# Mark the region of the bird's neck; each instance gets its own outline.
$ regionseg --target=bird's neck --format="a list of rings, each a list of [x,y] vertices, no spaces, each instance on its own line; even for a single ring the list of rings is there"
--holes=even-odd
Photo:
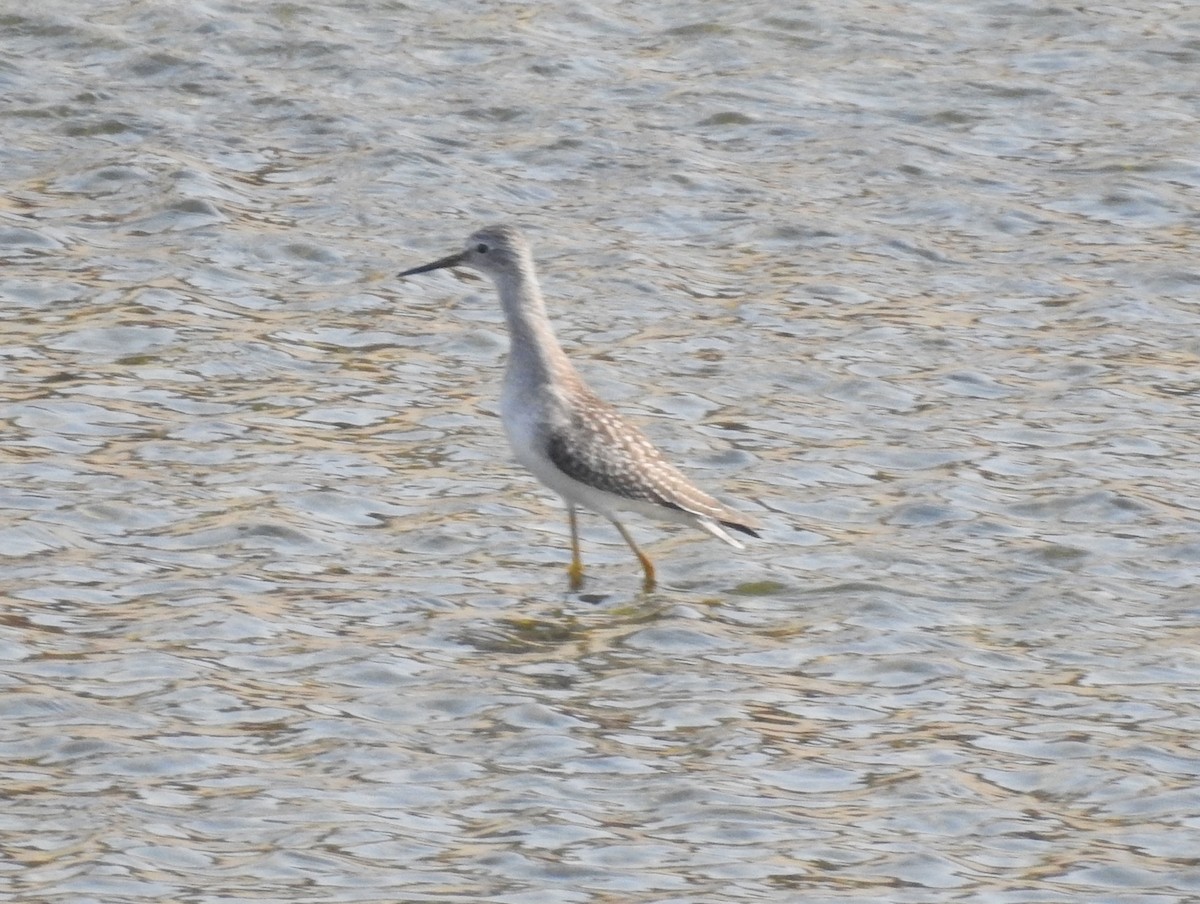
[[[569,361],[559,345],[547,315],[537,279],[531,267],[508,275],[499,283],[498,287],[510,337],[510,349],[508,367],[511,374],[520,376],[523,381],[552,382],[557,373],[572,370]]]

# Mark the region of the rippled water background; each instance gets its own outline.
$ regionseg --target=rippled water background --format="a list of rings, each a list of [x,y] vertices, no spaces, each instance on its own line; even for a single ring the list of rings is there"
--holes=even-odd
[[[634,902],[829,901],[1162,902],[1200,899],[1200,361],[1199,215],[1200,9],[1188,2],[1063,5],[1029,2],[512,4],[63,2],[6,5],[3,10],[0,233],[0,593],[0,898],[20,902]],[[586,593],[566,593],[566,522],[557,503],[508,461],[495,408],[506,342],[490,286],[444,273],[400,282],[396,271],[454,250],[472,228],[499,219],[527,225],[562,339],[600,390],[634,415],[690,473],[766,521],[765,540],[738,554],[696,533],[630,520],[660,567],[661,591],[642,596],[636,562],[601,519],[585,520]]]

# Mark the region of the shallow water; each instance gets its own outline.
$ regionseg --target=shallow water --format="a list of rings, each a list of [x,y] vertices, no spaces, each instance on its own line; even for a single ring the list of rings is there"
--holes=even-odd
[[[0,377],[0,593],[1,898],[14,901],[665,902],[790,901],[1166,902],[1200,897],[1200,478],[1195,114],[1200,15],[1184,2],[1144,9],[989,2],[811,6],[705,2],[675,13],[641,0],[611,6],[110,3],[48,3],[5,14]],[[662,589],[643,596],[636,562],[602,519],[584,520],[585,593],[566,593],[563,511],[503,452],[495,400],[507,342],[490,285],[447,273],[397,281],[396,271],[454,250],[472,228],[498,219],[526,224],[561,337],[586,374],[699,480],[765,521],[765,538],[739,554],[692,532],[630,520],[659,566]]]

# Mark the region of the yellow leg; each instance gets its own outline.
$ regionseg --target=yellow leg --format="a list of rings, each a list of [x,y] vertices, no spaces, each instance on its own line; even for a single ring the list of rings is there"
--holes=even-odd
[[[577,525],[576,506],[567,504],[571,543],[572,560],[568,570],[570,588],[573,592],[581,589],[583,584],[583,568],[581,559]]]
[[[614,519],[610,519],[628,545],[637,557],[643,568],[644,574],[643,588],[645,592],[652,592],[656,586],[656,578],[654,566],[650,559],[640,550],[624,527]]]

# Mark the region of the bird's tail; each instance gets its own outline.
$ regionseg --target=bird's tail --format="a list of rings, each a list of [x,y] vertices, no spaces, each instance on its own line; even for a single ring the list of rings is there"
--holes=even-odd
[[[698,518],[697,526],[719,539],[738,549],[744,549],[744,543],[729,534],[725,528],[736,530],[757,538],[760,536],[756,528],[742,522],[730,520],[717,521],[706,517]]]

